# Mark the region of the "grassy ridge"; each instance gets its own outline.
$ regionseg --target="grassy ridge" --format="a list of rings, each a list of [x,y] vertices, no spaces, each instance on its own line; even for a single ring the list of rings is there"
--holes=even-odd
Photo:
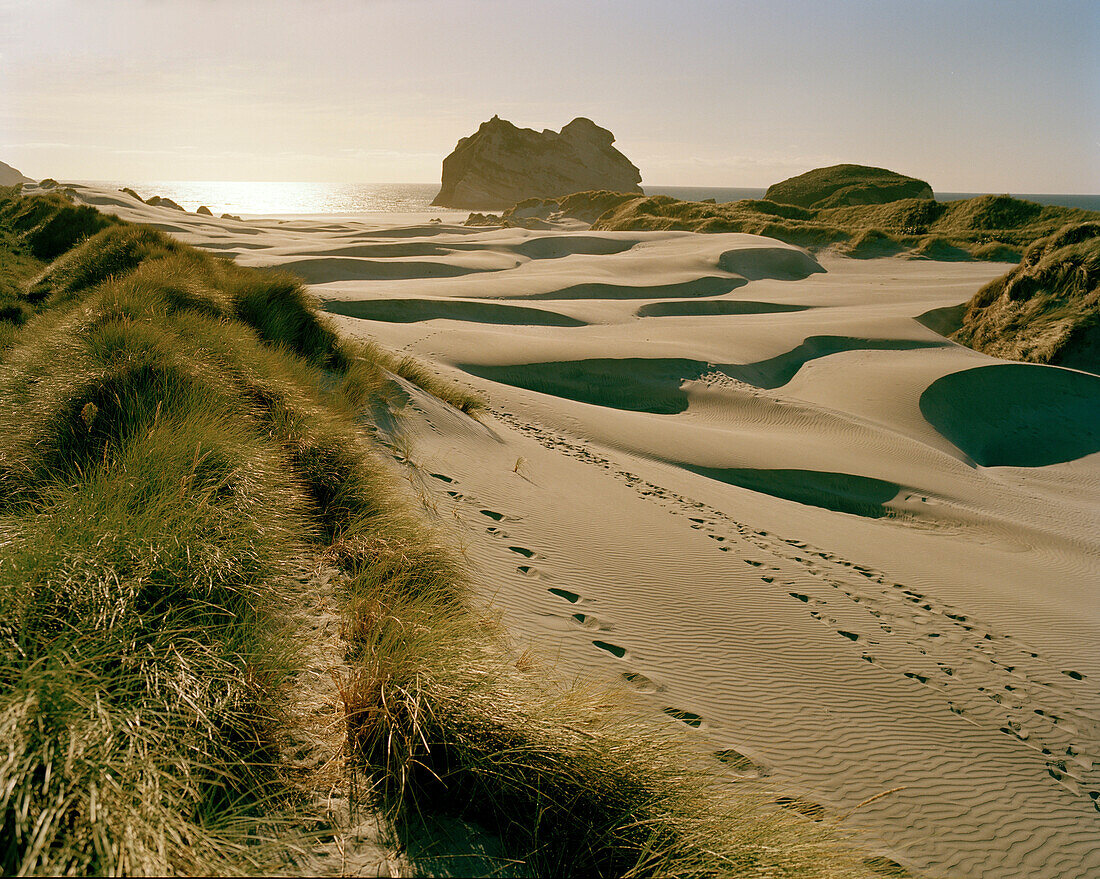
[[[6,873],[233,873],[277,867],[309,817],[300,780],[278,760],[287,722],[281,693],[303,662],[295,600],[303,559],[321,558],[335,577],[349,665],[339,682],[350,766],[369,780],[370,795],[404,833],[429,813],[460,814],[500,838],[517,871],[527,874],[853,876],[865,869],[828,831],[796,815],[714,786],[702,770],[686,767],[676,746],[622,715],[613,696],[553,688],[468,605],[463,568],[401,500],[358,424],[366,412],[393,404],[393,369],[468,410],[478,401],[442,385],[414,363],[342,342],[322,323],[297,282],[213,259],[143,226],[111,225],[78,244],[88,231],[77,225],[71,248],[33,278],[29,256],[13,272],[27,319],[13,330],[0,367],[0,722],[8,747],[0,762],[0,867]],[[0,211],[40,211],[9,193]],[[23,232],[8,227],[10,248],[28,247]]]
[[[616,231],[677,230],[701,232],[737,232],[767,236],[815,251],[831,248],[852,257],[867,258],[907,253],[914,257],[945,260],[974,259],[1017,262],[1025,248],[1069,224],[1100,221],[1100,213],[1081,209],[1041,205],[1006,196],[988,196],[942,203],[930,198],[906,198],[886,203],[808,208],[761,199],[721,203],[681,201],[668,196],[644,196],[596,191],[576,194],[557,200],[529,200],[503,213],[500,218],[476,218],[471,222],[534,226],[556,211],[592,223],[593,230]]]

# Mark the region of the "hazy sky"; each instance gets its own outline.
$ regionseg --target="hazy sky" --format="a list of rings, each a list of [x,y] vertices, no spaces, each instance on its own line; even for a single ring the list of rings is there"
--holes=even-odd
[[[794,2],[722,0],[42,0],[0,0],[0,159],[36,178],[143,180],[284,180],[415,182],[439,180],[441,158],[494,112],[522,126],[557,129],[580,114],[615,132],[617,145],[642,171],[644,185],[762,186],[819,165],[850,162],[884,166],[927,179],[938,191],[1100,192],[1100,1],[892,0]]]

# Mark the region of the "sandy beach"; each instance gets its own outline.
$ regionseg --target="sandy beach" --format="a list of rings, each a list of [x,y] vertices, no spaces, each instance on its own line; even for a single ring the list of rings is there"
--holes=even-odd
[[[468,560],[482,599],[498,609],[513,640],[549,661],[559,675],[616,679],[634,688],[657,717],[690,727],[699,749],[744,776],[764,778],[806,814],[837,819],[865,845],[928,877],[1065,877],[1100,872],[1100,603],[1100,377],[1085,372],[1002,361],[954,344],[941,335],[955,308],[1010,266],[998,263],[820,257],[771,239],[735,234],[488,229],[394,217],[383,223],[351,219],[222,220],[145,205],[122,193],[77,186],[76,199],[249,266],[288,269],[304,278],[339,332],[415,356],[490,401],[477,421],[409,386],[402,427],[402,472]]]

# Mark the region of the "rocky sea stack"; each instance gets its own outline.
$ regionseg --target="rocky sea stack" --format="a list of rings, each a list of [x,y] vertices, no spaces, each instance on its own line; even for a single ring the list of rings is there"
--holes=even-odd
[[[511,123],[496,116],[480,126],[476,133],[459,141],[454,151],[443,160],[441,189],[433,205],[464,209],[503,209],[529,198],[555,198],[586,190],[607,190],[641,194],[641,176],[637,167],[613,146],[615,135],[586,118],[578,117],[557,132],[518,128]]]
[[[934,199],[933,191],[927,182],[885,169],[851,164],[842,164],[813,170],[772,185],[765,194],[765,199],[777,203],[794,205],[805,208],[820,209],[856,205],[883,204],[904,199]]]

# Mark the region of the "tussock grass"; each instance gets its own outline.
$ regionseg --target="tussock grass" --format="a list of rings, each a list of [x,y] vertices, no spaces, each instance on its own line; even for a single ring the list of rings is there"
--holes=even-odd
[[[407,838],[426,815],[458,814],[500,838],[514,873],[547,875],[857,876],[866,871],[829,830],[752,795],[721,787],[684,755],[682,740],[657,733],[616,694],[557,688],[529,658],[512,656],[497,626],[470,607],[465,569],[405,502],[356,421],[396,400],[391,372],[432,387],[418,366],[368,346],[348,346],[327,331],[296,281],[223,264],[149,230],[120,225],[66,253],[38,278],[35,312],[15,333],[0,365],[0,723],[8,749],[0,759],[0,865],[5,873],[247,873],[279,868],[310,818],[301,790],[279,760],[285,725],[281,694],[302,663],[294,613],[294,577],[304,558],[319,555],[337,574],[348,662],[338,682],[350,762],[376,802]]]
[[[882,204],[843,203],[849,197],[859,200],[858,194],[841,188],[832,196],[807,207],[765,199],[718,203],[680,201],[668,196],[646,196],[598,191],[573,194],[567,197],[505,211],[500,220],[504,225],[525,225],[525,214],[537,209],[540,216],[556,211],[588,221],[597,213],[592,229],[611,231],[679,230],[703,232],[738,232],[771,237],[815,251],[827,249],[862,257],[907,253],[914,258],[1016,261],[1024,249],[1068,224],[1096,222],[1100,214],[1080,209],[1040,205],[1007,196],[986,196],[950,202],[938,202],[930,197],[905,197]]]
[[[0,865],[6,873],[88,873],[249,872],[272,865],[269,842],[295,811],[296,793],[276,765],[279,691],[298,663],[281,609],[292,603],[286,580],[311,541],[324,546],[327,524],[382,504],[364,457],[348,450],[358,442],[346,407],[364,402],[325,392],[339,347],[295,281],[245,274],[144,227],[113,225],[43,269],[8,223],[1,243],[15,256],[4,275],[24,316],[11,331],[0,367],[0,659],[0,724],[10,748],[0,767]],[[376,401],[386,389],[385,370],[357,352],[358,367],[347,372]],[[4,202],[5,216],[27,217],[43,209],[39,198],[33,209]],[[65,213],[63,197],[46,202]]]
[[[77,243],[117,221],[100,213],[91,207],[74,205],[61,193],[53,192],[24,198],[19,196],[19,187],[0,188],[0,222],[24,241],[35,259],[50,260],[70,249]]]
[[[1100,373],[1100,221],[1068,225],[1031,245],[1016,268],[980,289],[967,305],[962,324],[952,337],[957,342],[993,355],[1018,360],[1059,365]]]
[[[478,823],[502,841],[506,852],[521,861],[518,875],[673,876],[864,876],[861,864],[821,827],[766,802],[759,794],[722,788],[696,763],[685,757],[686,742],[671,735],[666,737],[631,712],[629,698],[611,691],[550,688],[527,656],[508,662],[489,629],[446,593],[421,592],[413,598],[402,588],[352,575],[347,583],[346,634],[359,666],[341,682],[351,751],[374,780],[376,791],[400,828],[413,829],[428,808]]]

